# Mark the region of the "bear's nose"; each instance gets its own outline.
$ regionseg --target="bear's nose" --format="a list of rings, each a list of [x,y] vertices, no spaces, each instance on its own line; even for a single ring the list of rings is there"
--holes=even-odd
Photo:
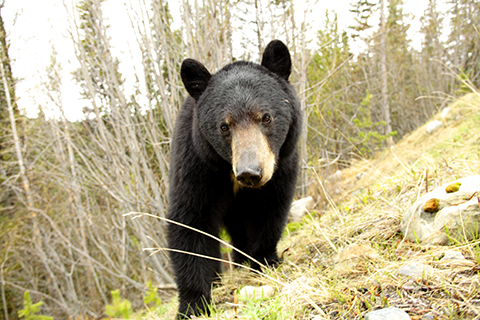
[[[238,169],[237,172],[236,178],[239,182],[245,186],[250,187],[252,187],[258,184],[262,178],[262,169],[258,167],[244,167]]]

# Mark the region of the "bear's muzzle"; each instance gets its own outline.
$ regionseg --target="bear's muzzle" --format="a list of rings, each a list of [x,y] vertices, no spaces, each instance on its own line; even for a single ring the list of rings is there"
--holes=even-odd
[[[235,128],[232,133],[232,168],[234,176],[241,186],[245,187],[258,188],[262,186],[270,180],[273,175],[275,164],[275,156],[270,147],[266,137],[258,126],[254,124],[251,124],[243,127]]]

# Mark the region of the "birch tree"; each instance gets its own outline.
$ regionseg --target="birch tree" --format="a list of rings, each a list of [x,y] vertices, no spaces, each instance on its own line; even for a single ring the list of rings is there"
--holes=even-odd
[[[384,134],[389,135],[392,131],[390,116],[390,109],[388,93],[388,83],[387,64],[386,37],[387,37],[386,30],[386,20],[385,15],[384,0],[380,0],[379,4],[380,12],[380,28],[379,32],[380,36],[380,47],[379,52],[381,84],[381,102],[383,117],[385,124]]]

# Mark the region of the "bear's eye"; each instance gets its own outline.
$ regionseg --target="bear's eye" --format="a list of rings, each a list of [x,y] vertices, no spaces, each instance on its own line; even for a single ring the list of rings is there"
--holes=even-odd
[[[265,114],[262,119],[262,122],[265,123],[270,123],[271,121],[272,120],[270,115],[269,114]]]
[[[220,130],[224,133],[228,132],[229,130],[229,128],[227,124],[223,124],[220,126]]]

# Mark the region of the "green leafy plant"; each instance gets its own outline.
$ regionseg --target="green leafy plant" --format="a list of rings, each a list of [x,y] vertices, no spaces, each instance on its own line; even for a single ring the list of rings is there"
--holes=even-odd
[[[396,135],[397,131],[393,131],[390,133],[385,135],[378,133],[376,129],[384,126],[386,122],[380,121],[374,123],[371,118],[370,106],[373,95],[366,89],[366,94],[360,105],[357,117],[352,120],[358,129],[357,137],[353,137],[352,140],[358,147],[360,151],[366,155],[373,154],[376,149],[381,149],[384,142],[388,137]]]
[[[253,301],[251,300],[247,301],[246,307],[241,310],[246,319],[261,320],[277,320],[292,319],[294,313],[286,309],[285,306],[280,303],[278,297],[277,299],[268,301],[268,302],[264,300],[260,301]]]
[[[285,236],[294,232],[300,229],[302,225],[302,222],[291,222],[289,223],[288,223],[283,233],[283,236]]]
[[[113,290],[111,291],[112,299],[112,304],[106,306],[106,314],[111,317],[117,317],[115,318],[122,317],[120,318],[128,319],[132,316],[133,312],[130,301],[126,300],[128,299],[123,300],[120,296],[120,290]]]
[[[161,306],[161,298],[159,297],[157,289],[152,285],[151,281],[147,281],[147,290],[144,296],[143,301],[146,306],[153,309],[156,309]]]
[[[18,314],[19,318],[22,318],[26,320],[53,320],[53,317],[41,315],[37,315],[37,314],[40,310],[40,306],[43,305],[43,301],[38,302],[36,303],[32,303],[31,297],[29,291],[25,291],[24,294],[23,309],[18,311]]]

